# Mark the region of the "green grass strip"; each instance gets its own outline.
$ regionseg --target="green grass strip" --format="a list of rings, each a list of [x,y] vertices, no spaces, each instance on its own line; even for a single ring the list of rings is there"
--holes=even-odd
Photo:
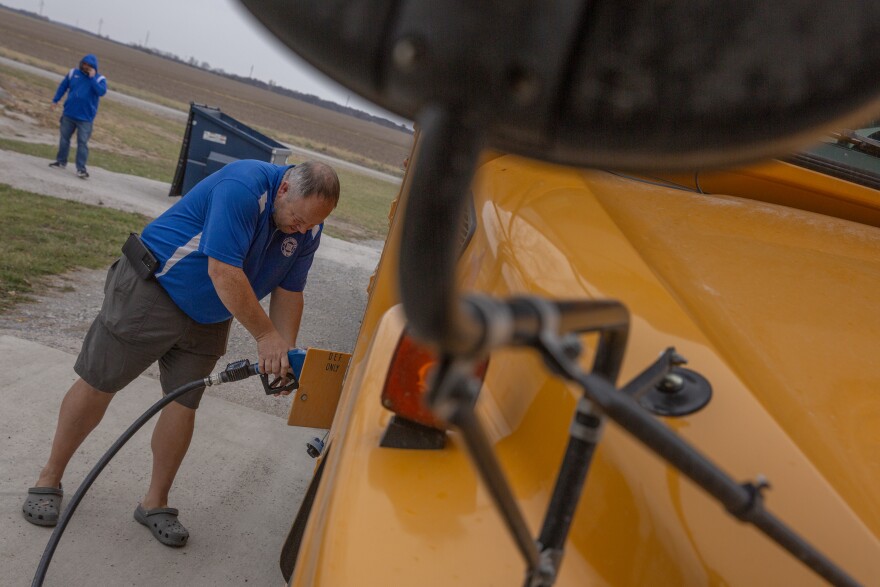
[[[130,232],[139,232],[150,219],[141,215],[34,194],[0,184],[0,260],[0,313],[16,304],[29,299],[29,295],[44,286],[47,277],[78,268],[97,268],[108,266],[120,253],[121,246]]]

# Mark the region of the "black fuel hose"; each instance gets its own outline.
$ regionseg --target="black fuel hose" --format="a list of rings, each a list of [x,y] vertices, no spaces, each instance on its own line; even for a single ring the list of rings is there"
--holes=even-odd
[[[121,435],[99,460],[84,479],[63,511],[45,548],[32,582],[32,587],[42,587],[50,563],[66,527],[85,494],[106,466],[131,437],[150,419],[172,401],[195,389],[243,379],[258,374],[258,365],[245,360],[230,364],[225,370],[201,379],[190,382],[167,394],[148,409]]]

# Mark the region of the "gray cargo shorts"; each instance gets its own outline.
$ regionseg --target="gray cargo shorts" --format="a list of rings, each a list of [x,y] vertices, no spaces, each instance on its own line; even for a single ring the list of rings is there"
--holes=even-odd
[[[225,354],[231,320],[213,324],[199,324],[178,308],[160,284],[153,278],[144,280],[136,274],[124,255],[109,268],[104,289],[105,297],[101,310],[89,329],[74,367],[76,373],[91,386],[106,393],[114,393],[124,387],[155,362],[159,362],[161,387],[166,394],[185,384],[205,377],[211,373],[220,357]],[[205,387],[200,387],[175,400],[180,404],[193,409],[198,407]]]

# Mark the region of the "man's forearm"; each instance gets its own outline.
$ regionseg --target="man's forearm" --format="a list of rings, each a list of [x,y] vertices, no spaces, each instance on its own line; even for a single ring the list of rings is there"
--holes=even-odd
[[[246,276],[242,270],[231,265],[209,258],[208,272],[220,299],[233,316],[258,340],[275,330],[274,325],[258,301]]]
[[[276,329],[257,299],[250,284],[242,270],[209,257],[208,273],[221,300],[234,317],[252,334],[257,343],[259,367],[261,373],[285,376],[289,368],[287,353],[290,346]]]
[[[284,339],[292,347],[296,346],[296,342],[301,321],[304,305],[303,293],[287,291],[279,287],[272,292],[270,304],[270,318],[275,327]]]

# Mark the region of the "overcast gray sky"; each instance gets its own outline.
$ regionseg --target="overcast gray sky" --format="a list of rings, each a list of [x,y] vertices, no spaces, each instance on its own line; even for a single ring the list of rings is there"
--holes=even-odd
[[[246,9],[234,0],[1,0],[1,5],[28,10],[46,16],[52,20],[74,25],[94,33],[100,33],[120,42],[146,44],[152,48],[173,53],[186,60],[191,57],[231,73],[248,76],[253,68],[253,77],[267,82],[271,80],[279,85],[381,115],[387,114],[331,80],[299,58],[260,26]]]

